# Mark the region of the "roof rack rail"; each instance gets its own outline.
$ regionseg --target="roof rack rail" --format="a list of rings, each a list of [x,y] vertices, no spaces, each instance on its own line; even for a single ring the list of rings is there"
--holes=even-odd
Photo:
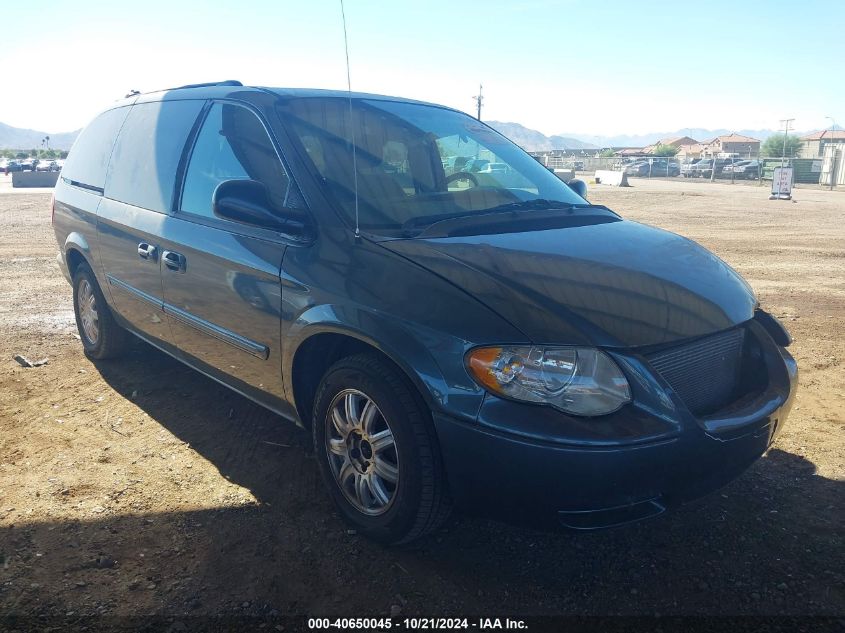
[[[226,81],[213,82],[201,83],[185,85],[172,88],[169,90],[182,89],[187,89],[207,87],[220,86],[243,86],[242,82],[235,80],[224,80]]]

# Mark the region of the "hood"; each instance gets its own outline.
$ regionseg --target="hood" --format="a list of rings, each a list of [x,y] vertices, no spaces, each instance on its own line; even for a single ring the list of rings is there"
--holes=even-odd
[[[586,344],[610,347],[631,347],[666,343],[725,329],[752,318],[756,300],[748,284],[722,260],[692,241],[673,233],[625,220],[595,225],[515,233],[388,241],[383,246],[423,266],[471,294],[504,317],[537,344]]]

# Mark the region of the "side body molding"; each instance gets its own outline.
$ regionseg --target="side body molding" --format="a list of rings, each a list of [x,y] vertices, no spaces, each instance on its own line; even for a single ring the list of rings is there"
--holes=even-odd
[[[172,316],[180,321],[204,334],[211,336],[240,350],[263,360],[267,360],[269,353],[269,348],[265,345],[250,339],[232,331],[205,320],[169,304],[118,279],[112,275],[107,275],[109,285],[134,297]]]

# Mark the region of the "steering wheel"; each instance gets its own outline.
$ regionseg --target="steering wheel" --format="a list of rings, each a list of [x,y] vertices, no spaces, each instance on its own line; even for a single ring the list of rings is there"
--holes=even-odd
[[[473,184],[471,185],[475,187],[479,186],[478,181],[475,175],[469,172],[463,171],[459,171],[461,172],[456,172],[446,177],[446,183],[447,185],[454,181],[461,180],[467,180]]]

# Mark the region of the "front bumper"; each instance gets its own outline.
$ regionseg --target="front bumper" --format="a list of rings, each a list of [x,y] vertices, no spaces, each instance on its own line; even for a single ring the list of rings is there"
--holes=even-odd
[[[768,339],[768,386],[759,394],[714,415],[697,420],[682,405],[669,414],[653,405],[647,394],[642,396],[643,405],[627,407],[603,422],[571,418],[545,408],[491,399],[483,405],[477,424],[462,422],[445,415],[434,414],[435,424],[452,493],[458,504],[480,513],[532,523],[556,524],[575,529],[597,529],[647,518],[718,489],[736,478],[766,451],[780,431],[792,405],[797,379],[797,365],[788,352]],[[547,419],[554,417],[559,428],[571,420],[582,426],[565,438],[551,436]],[[530,416],[514,433],[513,415]],[[505,428],[509,415],[512,429]]]

